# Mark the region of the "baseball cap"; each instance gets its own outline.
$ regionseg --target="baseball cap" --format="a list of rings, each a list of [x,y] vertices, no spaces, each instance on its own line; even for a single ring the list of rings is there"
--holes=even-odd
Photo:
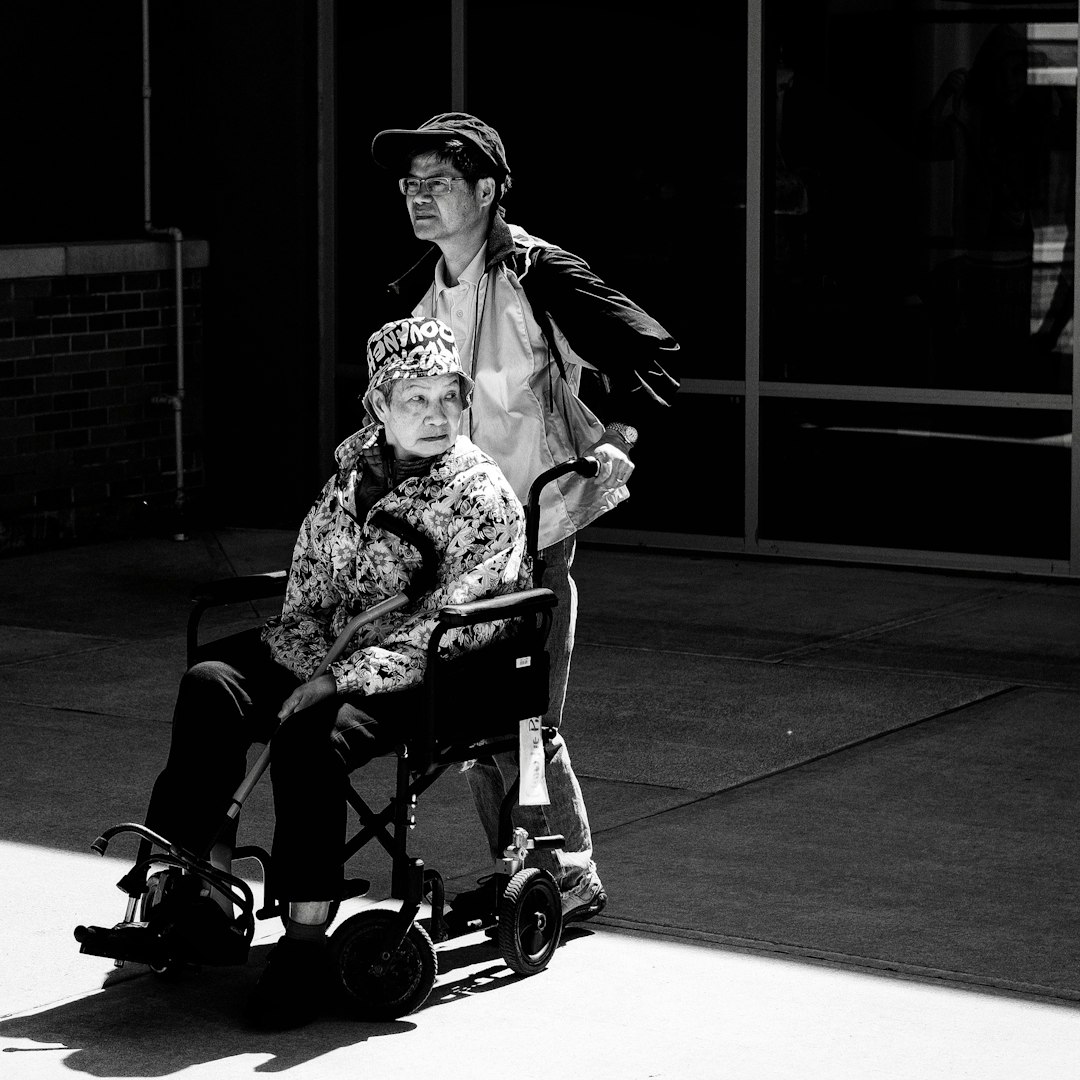
[[[474,381],[463,371],[452,329],[440,320],[432,317],[411,317],[386,323],[368,339],[366,348],[369,380],[362,399],[365,409],[372,418],[376,418],[370,403],[373,391],[381,389],[393,380],[418,378],[457,374],[461,381],[465,408],[470,404]]]
[[[502,139],[494,128],[470,114],[458,112],[445,112],[432,117],[417,129],[389,129],[381,131],[375,136],[372,145],[372,156],[377,164],[388,169],[399,168],[404,161],[418,153],[441,146],[448,137],[457,137],[473,143],[495,169],[494,176],[501,181],[506,180],[510,174]]]

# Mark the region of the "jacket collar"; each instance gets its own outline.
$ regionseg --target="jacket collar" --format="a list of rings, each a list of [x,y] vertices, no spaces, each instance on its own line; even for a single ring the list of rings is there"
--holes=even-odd
[[[349,436],[337,447],[335,454],[340,476],[344,477],[363,467],[363,462],[371,455],[378,456],[384,443],[383,426],[378,423],[372,423]],[[476,464],[482,459],[482,451],[464,435],[459,435],[454,445],[437,457],[433,463],[430,475],[444,479],[465,468]]]
[[[509,226],[503,216],[496,213],[488,234],[486,269],[490,270],[494,266],[510,257],[516,251],[516,245]]]
[[[388,293],[408,299],[421,296],[430,286],[442,251],[433,243],[415,264],[399,278],[388,286]],[[490,271],[493,267],[509,258],[519,250],[510,228],[502,214],[495,213],[487,238],[486,270]]]

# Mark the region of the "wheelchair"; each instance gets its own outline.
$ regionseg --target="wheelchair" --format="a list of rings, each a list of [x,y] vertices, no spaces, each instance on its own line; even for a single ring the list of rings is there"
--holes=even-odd
[[[447,909],[443,877],[408,852],[419,798],[452,766],[518,749],[521,723],[546,745],[556,732],[540,723],[548,707],[549,660],[545,647],[557,598],[539,584],[544,571],[537,544],[540,494],[545,486],[572,472],[589,478],[599,471],[595,459],[584,457],[548,469],[531,485],[526,520],[526,548],[533,561],[533,589],[442,608],[429,642],[417,722],[396,749],[396,782],[387,806],[375,811],[346,777],[343,795],[359,820],[359,830],[344,843],[343,864],[373,840],[390,856],[390,905],[364,908],[343,921],[329,936],[329,953],[337,997],[359,1018],[390,1021],[416,1010],[427,1000],[439,972],[436,944],[481,927],[493,938],[505,963],[517,974],[531,975],[546,969],[562,938],[561,892],[549,871],[526,864],[531,851],[562,847],[562,835],[532,837],[511,822],[521,777],[507,794],[500,811],[499,857],[484,887],[488,899],[468,923]],[[124,917],[114,928],[152,926],[154,949],[134,955],[102,944],[104,928],[76,926],[81,953],[113,957],[116,968],[139,961],[164,978],[204,964],[246,963],[257,919],[288,918],[288,904],[276,894],[272,856],[263,847],[236,846],[233,861],[255,860],[262,868],[263,902],[257,911],[251,886],[240,877],[210,864],[210,844],[200,854],[182,848],[142,824],[128,822],[106,829],[90,847],[103,856],[113,838],[126,832],[140,837],[135,863],[117,884],[128,897]],[[200,618],[211,607],[284,595],[287,572],[276,571],[210,582],[194,590],[187,628],[188,666],[200,659]],[[200,947],[199,926],[184,924],[184,898],[214,888],[233,902],[236,944],[227,955],[207,955]],[[411,601],[431,587],[435,569],[431,541],[386,514],[380,524],[417,546],[424,564],[407,591],[354,618],[334,645],[341,651],[360,624]],[[517,629],[510,637],[451,659],[439,657],[440,643],[450,629],[510,619]],[[226,819],[235,818],[271,759],[272,737],[232,798]],[[329,914],[332,925],[343,900],[365,896],[370,883],[347,879]],[[324,671],[334,654],[333,648],[321,665]]]

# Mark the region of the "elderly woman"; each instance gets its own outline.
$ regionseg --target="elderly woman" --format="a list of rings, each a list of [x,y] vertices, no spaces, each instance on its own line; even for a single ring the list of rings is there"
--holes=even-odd
[[[296,539],[283,609],[258,632],[236,640],[230,652],[191,667],[180,684],[168,761],[153,790],[146,824],[173,842],[197,850],[209,844],[245,771],[247,747],[274,732],[271,765],[275,811],[273,858],[276,893],[290,904],[286,934],[275,946],[249,1003],[254,1022],[278,1028],[308,1023],[318,1013],[330,902],[340,896],[346,808],[339,778],[393,747],[412,718],[408,695],[390,693],[421,683],[426,648],[440,608],[528,587],[522,506],[496,464],[459,431],[472,391],[448,326],[433,318],[408,318],[386,324],[367,341],[369,384],[363,400],[373,422],[345,440],[336,450],[337,467],[306,516]],[[403,591],[421,560],[413,546],[372,524],[372,515],[381,508],[431,539],[439,560],[437,582],[420,600],[363,626],[324,674],[315,674],[335,639],[354,615]],[[233,936],[231,906],[205,897],[200,939],[227,953]],[[506,630],[503,623],[452,630],[445,640],[450,653],[475,648]],[[211,862],[228,869],[233,836],[214,846]],[[137,926],[104,932],[127,936],[150,930]]]

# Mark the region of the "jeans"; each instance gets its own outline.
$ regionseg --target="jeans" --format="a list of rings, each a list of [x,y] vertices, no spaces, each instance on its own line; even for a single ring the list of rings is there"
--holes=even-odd
[[[394,748],[417,712],[418,692],[409,690],[363,699],[363,709],[334,697],[292,715],[278,725],[277,711],[300,680],[274,661],[255,629],[227,640],[217,656],[194,665],[182,678],[174,713],[171,744],[166,766],[154,784],[146,824],[165,838],[200,855],[206,853],[224,819],[232,795],[246,773],[246,756],[251,743],[274,737],[270,768],[275,811],[272,865],[274,891],[280,899],[290,901],[332,900],[340,897],[347,812],[345,786],[349,772]],[[217,839],[228,844],[235,844],[236,821]]]
[[[512,813],[513,824],[526,829],[531,836],[563,833],[566,842],[562,849],[530,852],[529,864],[548,869],[564,892],[586,883],[596,875],[590,826],[583,797],[565,741],[560,732],[546,748],[546,779],[550,801],[548,806],[516,806]],[[577,614],[577,589],[570,572],[576,545],[574,536],[540,552],[546,563],[542,586],[552,589],[558,599],[548,640],[551,663],[549,710],[545,715],[545,724],[560,728],[567,687]],[[487,837],[493,858],[499,858],[499,815],[504,796],[519,774],[516,751],[478,761],[466,772],[478,814]]]

